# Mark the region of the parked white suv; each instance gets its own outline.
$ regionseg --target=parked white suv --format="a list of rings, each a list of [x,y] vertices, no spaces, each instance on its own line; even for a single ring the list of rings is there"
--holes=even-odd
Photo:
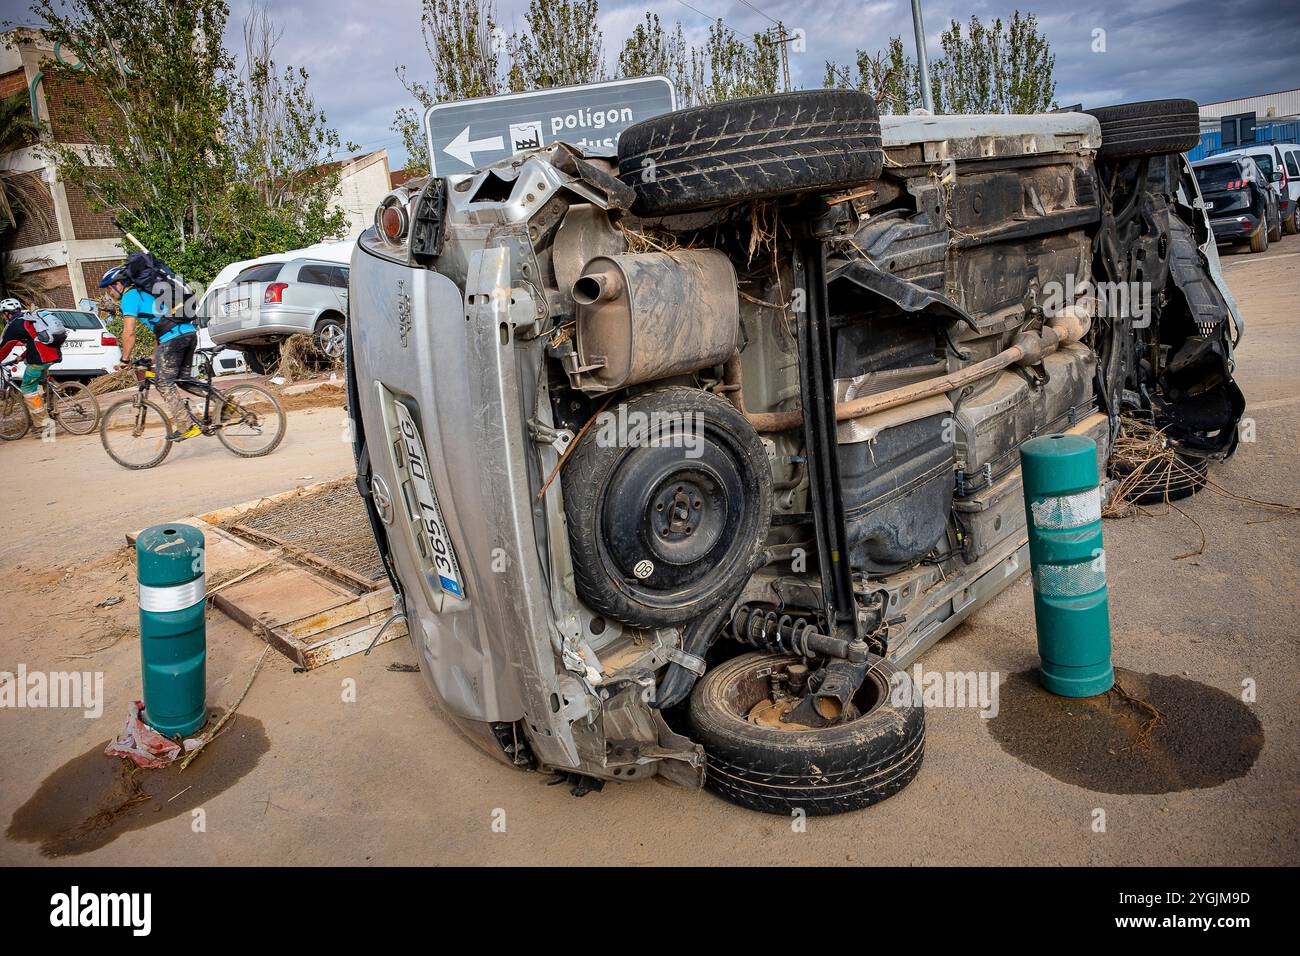
[[[1247,156],[1255,160],[1278,197],[1278,204],[1282,230],[1272,240],[1280,239],[1280,233],[1296,234],[1300,226],[1300,145],[1289,144],[1261,143],[1215,154],[1212,158],[1217,160],[1230,157]]]
[[[284,263],[273,262],[252,265],[237,275],[226,288],[205,303],[208,331],[216,345],[237,347],[244,351],[254,371],[266,371],[275,361],[280,340],[296,333],[312,334],[318,348],[330,358],[342,358],[345,338],[345,326],[348,307],[348,266],[323,260],[297,258]]]

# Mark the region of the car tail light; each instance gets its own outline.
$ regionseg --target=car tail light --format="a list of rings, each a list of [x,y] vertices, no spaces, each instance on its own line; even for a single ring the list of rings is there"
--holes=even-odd
[[[287,283],[275,282],[268,285],[265,290],[264,295],[264,303],[280,303],[282,300],[282,293],[287,287]]]
[[[118,344],[117,338],[112,334],[104,331],[101,335],[101,346],[117,346]]]
[[[375,214],[375,226],[381,238],[388,243],[399,244],[406,240],[409,229],[409,218],[406,206],[406,193],[397,191],[389,194],[378,207]]]
[[[1232,190],[1237,189],[1243,189],[1247,188],[1247,184],[1245,180],[1239,179],[1228,182],[1226,189]]]

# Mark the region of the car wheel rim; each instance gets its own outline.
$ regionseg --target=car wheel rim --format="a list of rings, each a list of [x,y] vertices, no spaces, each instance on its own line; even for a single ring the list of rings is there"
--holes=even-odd
[[[321,350],[331,358],[336,358],[342,354],[343,342],[343,329],[336,325],[331,324],[323,327],[320,333]]]

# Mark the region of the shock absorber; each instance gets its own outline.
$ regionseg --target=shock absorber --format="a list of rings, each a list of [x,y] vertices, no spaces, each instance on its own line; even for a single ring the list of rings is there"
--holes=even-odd
[[[743,605],[735,612],[728,632],[733,639],[762,650],[808,657],[823,656],[848,659],[849,655],[849,642],[819,632],[815,623],[806,616],[784,613],[776,609],[760,605]]]

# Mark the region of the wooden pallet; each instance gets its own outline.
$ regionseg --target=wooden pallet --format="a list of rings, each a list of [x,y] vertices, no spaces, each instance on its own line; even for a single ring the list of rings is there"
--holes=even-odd
[[[310,669],[367,650],[392,615],[394,596],[390,585],[366,581],[316,556],[277,546],[273,540],[253,542],[219,528],[215,524],[274,500],[311,491],[310,487],[180,521],[202,530],[206,545],[205,564],[212,606],[257,634],[300,667]],[[407,635],[404,625],[397,623],[382,632],[381,644]],[[139,532],[126,535],[133,545]]]

